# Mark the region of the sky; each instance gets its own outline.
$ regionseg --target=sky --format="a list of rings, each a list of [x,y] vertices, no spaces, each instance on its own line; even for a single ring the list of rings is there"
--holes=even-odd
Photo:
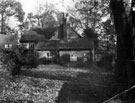
[[[65,8],[68,7],[73,7],[74,4],[73,4],[72,0],[15,0],[18,1],[22,4],[22,7],[25,13],[25,18],[26,18],[28,13],[33,12],[34,14],[36,10],[36,6],[37,8],[39,4],[43,4],[47,2],[49,3],[53,3],[59,11],[63,12],[67,12]],[[10,23],[11,26],[14,27],[18,24],[17,22],[15,22],[17,23],[13,22],[17,20],[13,20],[13,17]],[[106,17],[102,19],[104,20],[105,21],[106,21]],[[64,1],[63,3],[62,5],[62,1]],[[64,8],[63,6],[64,4]]]
[[[27,14],[33,12],[34,14],[36,10],[36,6],[37,8],[40,3],[42,4],[47,2],[50,3],[50,2],[54,4],[56,5],[54,6],[56,6],[58,10],[64,12],[62,11],[66,12],[65,8],[63,8],[61,1],[64,1],[62,0],[15,0],[18,1],[22,4],[22,7],[25,13],[25,19],[27,16]],[[16,26],[19,24],[17,20],[14,18],[10,18],[9,22],[9,26],[12,28],[18,27]],[[66,5],[70,5],[70,1],[72,0],[64,0],[65,7]]]
[[[55,5],[56,8],[61,12],[67,12],[65,8],[68,7],[73,7],[74,4],[73,4],[72,0],[15,0],[18,1],[22,4],[22,7],[25,13],[25,19],[27,16],[27,14],[33,12],[31,13],[36,13],[36,9],[39,5],[40,4],[45,4],[47,2]],[[16,19],[11,18],[11,20],[9,20],[9,24],[11,28],[13,28],[17,26],[18,24],[18,23]],[[64,4],[64,8],[63,6]]]
[[[55,4],[56,7],[61,11],[67,11],[62,7],[62,3],[60,2],[64,1],[64,5],[66,6],[69,5],[67,6],[71,5],[71,0],[16,0],[18,1],[22,4],[23,10],[24,10],[26,14],[32,12],[34,12],[36,8],[36,5],[37,7],[39,3],[43,3],[47,2],[50,3],[50,2],[54,4]]]
[[[37,3],[39,2],[37,1],[44,1],[42,0],[16,0],[19,1],[22,5],[23,9],[26,14],[34,11],[35,8]],[[45,1],[47,0],[43,0]]]

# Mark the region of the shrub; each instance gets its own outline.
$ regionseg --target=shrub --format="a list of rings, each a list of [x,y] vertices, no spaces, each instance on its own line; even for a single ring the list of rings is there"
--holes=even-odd
[[[18,58],[17,57],[17,56],[13,50],[9,50],[3,49],[1,51],[1,59],[0,57],[1,61],[6,68],[12,76],[17,75],[15,74],[19,74],[21,67],[21,65]]]
[[[104,65],[104,57],[102,57],[101,60],[96,62],[97,66],[102,68]]]
[[[87,58],[87,62],[86,60],[85,62],[83,57],[79,57],[77,60],[76,65],[76,67],[80,68],[78,67],[91,67],[92,65],[92,63],[89,58]]]
[[[61,56],[60,59],[60,64],[64,65],[70,62],[70,54],[65,54]]]
[[[33,50],[26,50],[25,53],[21,53],[20,61],[22,66],[26,66],[28,68],[36,68],[39,63],[39,54]]]
[[[39,64],[47,64],[51,63],[51,60],[49,60],[45,57],[41,58],[37,61],[39,61]]]
[[[1,56],[2,63],[6,65],[7,66],[7,70],[9,71],[11,75],[14,75],[19,74],[20,70],[22,66],[26,66],[30,68],[36,67],[38,64],[38,54],[33,50],[28,50],[22,47],[16,46],[15,46],[11,49],[3,49],[2,52],[2,58]]]
[[[112,70],[113,68],[112,64],[113,58],[114,57],[113,54],[105,54],[101,59],[101,60],[97,62],[97,65],[100,67],[102,67],[107,70]]]

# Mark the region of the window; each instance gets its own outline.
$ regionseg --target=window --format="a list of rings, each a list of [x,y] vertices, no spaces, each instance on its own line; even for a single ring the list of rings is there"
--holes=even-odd
[[[8,44],[5,44],[5,48],[8,48]]]
[[[51,56],[50,55],[50,53],[47,53],[47,57]]]
[[[28,49],[29,49],[30,46],[28,42],[26,45],[27,50]]]
[[[12,48],[12,44],[9,44],[9,48]]]
[[[25,48],[30,49],[34,49],[35,43],[24,43],[22,44]]]
[[[33,49],[34,49],[34,43],[30,43],[30,48]]]
[[[5,44],[4,47],[7,48],[12,48],[12,44]]]

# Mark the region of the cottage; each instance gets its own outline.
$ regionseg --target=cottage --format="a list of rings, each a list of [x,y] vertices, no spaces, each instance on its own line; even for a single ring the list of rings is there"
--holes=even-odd
[[[52,35],[54,35],[54,33],[56,29],[54,28],[47,28],[43,29],[39,28],[34,29],[35,28],[28,30],[24,32],[20,39],[20,41],[21,45],[28,49],[35,50],[36,45],[40,42],[44,42],[44,43],[49,41],[49,38],[51,38],[53,36],[53,38],[56,38]],[[40,50],[36,51],[39,53],[40,57],[40,58],[45,57],[51,59],[49,58],[53,58],[52,57],[50,53],[50,51],[38,51]],[[47,36],[48,38],[46,38]],[[40,33],[42,34],[39,34]]]
[[[46,39],[43,35],[39,34],[33,30],[31,29],[27,31],[24,31],[24,32],[20,39],[20,42],[25,48],[30,49],[34,49],[36,45],[39,41],[45,41]]]
[[[54,30],[50,33],[53,33],[52,37],[46,40],[43,36],[42,38],[43,35],[38,34],[32,31],[32,33],[27,33],[27,36],[26,34],[21,37],[20,42],[28,48],[32,47],[35,50],[40,54],[40,57],[43,57],[52,59],[57,58],[65,54],[69,54],[70,56],[70,60],[73,61],[77,61],[77,58],[82,57],[86,58],[85,59],[84,61],[87,61],[86,56],[88,53],[91,60],[93,57],[93,45],[94,47],[93,43],[93,39],[81,38],[80,39],[80,35],[71,27],[70,28],[70,23],[68,23],[67,24],[66,19],[63,18],[63,22],[59,25],[60,26],[51,30]],[[43,32],[48,35],[47,30],[46,32]],[[31,35],[28,35],[29,34]]]
[[[10,48],[14,45],[17,45],[18,43],[18,39],[16,35],[0,35],[0,47],[6,49]]]
[[[89,54],[89,59],[92,59],[93,42],[93,41],[89,39],[79,38],[78,39],[71,41],[72,40],[68,41],[56,40],[51,40],[47,42],[39,42],[36,47],[35,49],[38,51],[54,51],[58,52],[58,55],[61,56],[65,54],[69,54],[70,56],[70,60],[73,61],[77,61],[77,58],[82,57],[82,58],[87,56],[84,55]]]

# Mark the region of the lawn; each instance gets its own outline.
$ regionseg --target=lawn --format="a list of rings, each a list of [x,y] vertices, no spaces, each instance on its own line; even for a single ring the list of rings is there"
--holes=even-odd
[[[83,96],[88,97],[92,100],[91,102],[96,103],[100,103],[108,99],[114,95],[119,92],[115,89],[118,88],[119,91],[119,89],[116,84],[114,80],[114,74],[110,72],[106,72],[100,69],[95,67],[91,68],[82,68],[64,67],[57,65],[51,64],[53,65],[40,65],[36,68],[28,69],[22,68],[20,75],[13,77],[12,78],[6,70],[6,69],[1,68],[0,71],[0,103],[1,103],[2,100],[3,102],[4,103],[15,103],[14,101],[18,101],[16,103],[55,103],[56,98],[60,98],[60,97],[62,93],[62,98],[78,99],[75,97],[84,98],[83,97]],[[9,102],[4,102],[5,101],[11,101]],[[77,94],[81,94],[81,97],[80,96],[80,95]],[[64,95],[63,93],[64,90]]]
[[[0,103],[55,103],[55,100],[58,95],[58,93],[62,87],[63,81],[56,80],[52,80],[41,78],[29,77],[23,76],[19,76],[13,77],[9,76],[9,73],[4,69],[0,69]]]

